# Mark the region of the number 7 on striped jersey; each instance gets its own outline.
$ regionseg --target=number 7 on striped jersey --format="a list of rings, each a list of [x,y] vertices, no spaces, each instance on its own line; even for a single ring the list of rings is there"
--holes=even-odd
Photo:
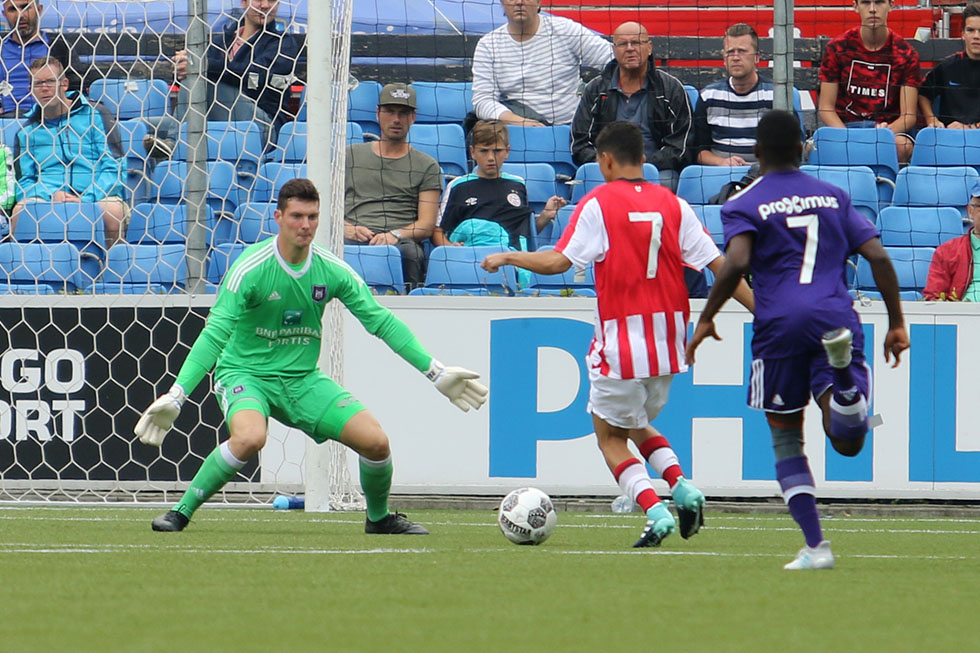
[[[656,278],[658,269],[658,256],[662,241],[663,215],[659,212],[629,212],[628,215],[630,222],[651,222],[651,232],[647,266],[647,271],[646,278],[651,279]]]

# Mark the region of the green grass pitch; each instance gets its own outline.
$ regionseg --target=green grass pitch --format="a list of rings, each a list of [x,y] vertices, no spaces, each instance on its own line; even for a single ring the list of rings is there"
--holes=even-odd
[[[978,645],[976,606],[980,603],[980,519],[843,517],[825,520],[825,536],[832,541],[838,565],[833,571],[787,572],[781,569],[801,545],[801,536],[789,516],[707,513],[705,530],[687,542],[674,534],[658,549],[630,549],[644,522],[639,515],[561,513],[555,535],[540,547],[517,547],[502,538],[492,511],[412,511],[409,517],[430,527],[430,537],[365,536],[362,514],[310,514],[259,509],[204,508],[183,534],[153,533],[148,523],[160,510],[141,508],[23,507],[0,507],[0,650],[5,651],[618,651],[969,651]]]

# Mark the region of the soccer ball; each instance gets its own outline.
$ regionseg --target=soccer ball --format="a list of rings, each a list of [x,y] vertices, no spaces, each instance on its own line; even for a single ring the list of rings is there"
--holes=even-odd
[[[557,513],[549,496],[539,489],[526,487],[514,490],[505,497],[500,506],[498,516],[498,524],[505,537],[515,544],[534,545],[544,542],[553,532],[557,524]]]

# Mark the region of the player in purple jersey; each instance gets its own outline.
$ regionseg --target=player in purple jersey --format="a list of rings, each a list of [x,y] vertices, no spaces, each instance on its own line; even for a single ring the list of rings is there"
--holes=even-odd
[[[712,318],[731,295],[743,274],[751,271],[755,302],[749,406],[766,411],[775,453],[777,477],[790,512],[804,534],[806,545],[784,569],[830,569],[835,565],[829,543],[823,537],[816,507],[814,481],[803,447],[803,411],[812,393],[823,413],[823,427],[835,450],[849,457],[860,452],[867,432],[871,374],[863,356],[863,331],[844,282],[847,258],[855,251],[867,259],[888,311],[889,327],[883,343],[886,363],[894,356],[893,368],[899,364],[901,352],[909,347],[894,269],[873,225],[853,208],[848,194],[797,169],[802,152],[797,119],[789,112],[771,111],[758,124],[756,151],[763,175],[723,206],[722,213],[727,258],[715,281],[687,349],[688,364],[693,363],[696,348],[708,336],[719,339]]]

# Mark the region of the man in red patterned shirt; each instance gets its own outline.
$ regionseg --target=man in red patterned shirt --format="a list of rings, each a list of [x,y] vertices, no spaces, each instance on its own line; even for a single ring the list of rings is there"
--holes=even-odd
[[[631,122],[615,121],[604,127],[595,140],[597,161],[606,183],[586,195],[579,203],[555,249],[533,252],[507,252],[488,256],[481,265],[491,272],[504,265],[516,265],[540,274],[553,274],[594,264],[597,307],[595,330],[587,358],[590,374],[589,406],[600,450],[624,494],[634,499],[646,513],[647,525],[634,547],[656,546],[678,526],[656,493],[644,466],[627,445],[632,439],[643,457],[668,482],[679,517],[681,537],[687,538],[696,533],[703,521],[704,495],[683,477],[677,457],[666,438],[650,425],[666,402],[673,374],[687,371],[684,353],[690,309],[683,265],[719,271],[724,259],[688,204],[665,187],[643,180],[644,145],[641,129]],[[752,293],[743,280],[734,298],[752,309]]]
[[[855,0],[854,5],[861,19],[861,25],[846,31],[829,42],[821,63],[819,75],[821,83],[818,104],[818,114],[825,125],[837,127],[852,126],[874,126],[894,131],[899,162],[908,162],[914,143],[910,135],[916,123],[918,89],[921,83],[918,53],[907,41],[887,26],[887,16],[893,6],[892,0]]]

